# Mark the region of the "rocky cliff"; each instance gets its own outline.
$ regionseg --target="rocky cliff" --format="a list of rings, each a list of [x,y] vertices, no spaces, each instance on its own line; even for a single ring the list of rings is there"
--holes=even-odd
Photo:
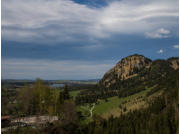
[[[172,68],[176,70],[179,69],[179,60],[180,59],[176,58],[172,57],[174,58],[169,58],[168,60],[170,63]]]
[[[115,83],[117,79],[124,80],[125,80],[132,77],[136,76],[140,70],[142,70],[144,68],[149,68],[152,62],[151,60],[141,55],[134,54],[136,55],[127,56],[129,57],[124,58],[119,62],[111,69],[106,73],[100,82],[100,84],[108,88],[111,84]]]
[[[112,84],[116,83],[117,80],[124,80],[137,76],[139,72],[146,68],[150,68],[153,62],[149,59],[145,57],[142,55],[135,54],[124,58],[120,61],[111,69],[106,73],[105,74],[101,80],[100,80],[99,84],[107,88],[111,86]],[[165,62],[170,63],[169,65],[175,70],[179,69],[179,60],[180,59],[172,57],[174,58],[169,58],[168,60],[164,60]]]

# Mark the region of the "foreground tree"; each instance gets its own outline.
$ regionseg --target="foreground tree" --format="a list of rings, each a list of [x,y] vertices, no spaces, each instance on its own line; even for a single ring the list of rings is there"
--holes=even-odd
[[[33,110],[34,112],[33,107],[34,109],[33,104],[34,98],[32,90],[33,90],[32,88],[26,85],[19,91],[18,98],[18,102],[17,107],[18,105],[19,112],[21,112],[21,114],[25,114],[29,115],[33,114]]]

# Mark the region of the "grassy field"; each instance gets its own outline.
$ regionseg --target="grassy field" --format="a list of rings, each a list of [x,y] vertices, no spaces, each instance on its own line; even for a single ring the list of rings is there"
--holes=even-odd
[[[103,100],[98,101],[99,103],[95,105],[93,110],[92,111],[93,116],[94,114],[99,115],[105,118],[107,118],[111,115],[115,116],[119,116],[121,114],[119,113],[124,113],[131,109],[132,110],[137,109],[145,104],[144,98],[148,91],[152,90],[150,88],[136,94],[123,98],[118,98],[117,96],[108,98],[108,101],[106,102]],[[90,115],[90,109],[92,108],[92,104],[85,104],[87,105],[79,106],[77,107],[77,111],[81,111],[82,115],[86,117],[85,122],[87,122],[91,120]],[[80,92],[80,90],[76,90],[78,91],[72,91],[71,90],[70,95],[74,97]],[[124,108],[125,106],[127,110],[125,111],[123,110]],[[119,108],[120,104],[123,107]]]
[[[81,90],[74,90],[76,91],[71,91],[69,92],[70,96],[72,96],[74,98],[79,94]]]
[[[92,111],[93,116],[94,114],[102,116],[103,118],[107,118],[111,115],[115,116],[119,116],[119,115],[127,112],[131,110],[140,109],[138,108],[146,107],[146,98],[147,100],[146,94],[153,88],[148,88],[145,90],[130,96],[122,98],[118,98],[117,96],[108,98],[108,100],[106,103],[104,100],[100,100],[99,99],[98,104],[95,105],[93,110]],[[86,105],[77,107],[77,111],[81,111],[82,113],[86,118],[85,120],[86,122],[90,120],[90,109],[92,108],[92,104],[88,104]],[[74,99],[77,95],[81,90],[78,90],[76,91],[71,91],[70,94]]]
[[[99,101],[99,103],[95,105],[95,107],[93,111],[93,114],[101,115],[102,117],[106,118],[110,116],[111,115],[115,116],[119,116],[121,113],[125,113],[129,111],[129,110],[133,110],[138,109],[142,107],[146,107],[146,101],[145,103],[146,98],[146,94],[152,89],[150,88],[149,88],[145,90],[133,95],[123,98],[118,98],[117,96],[109,98],[108,97],[108,102],[106,102],[103,100]]]

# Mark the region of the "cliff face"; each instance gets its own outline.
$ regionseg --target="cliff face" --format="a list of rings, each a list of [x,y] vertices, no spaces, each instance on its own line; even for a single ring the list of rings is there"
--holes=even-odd
[[[157,67],[160,67],[161,63],[160,61],[158,64],[158,60],[153,61],[153,62],[149,59],[141,55],[139,55],[135,54],[137,55],[132,55],[125,58],[124,58],[119,62],[111,69],[106,73],[105,74],[101,80],[100,80],[99,84],[104,87],[108,88],[112,85],[118,81],[116,80],[124,80],[137,76],[139,72],[146,68],[152,68],[151,71],[153,68],[157,68],[156,70],[157,72],[155,73],[160,73],[162,69],[158,68],[160,69],[159,72]],[[168,63],[163,65],[164,66],[168,66],[174,69],[174,70],[178,70],[179,68],[179,60],[180,59],[172,57],[174,58],[170,58],[167,60],[163,60],[162,59],[163,63]],[[154,64],[156,63],[157,63],[156,67]],[[159,63],[159,66],[157,66],[158,65]]]
[[[170,62],[172,68],[176,70],[179,69],[179,59],[177,58],[171,58],[167,60]]]
[[[100,84],[108,88],[111,84],[115,83],[117,79],[124,80],[125,80],[132,77],[136,76],[140,70],[142,70],[144,68],[149,68],[152,62],[151,60],[141,55],[133,55],[129,56],[125,58],[124,58],[119,62],[110,70],[106,73],[100,82]]]

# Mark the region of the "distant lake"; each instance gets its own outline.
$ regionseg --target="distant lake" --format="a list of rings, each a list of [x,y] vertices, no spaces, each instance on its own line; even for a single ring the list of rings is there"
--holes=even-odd
[[[64,87],[64,84],[51,84],[50,87],[53,88],[59,88]]]

